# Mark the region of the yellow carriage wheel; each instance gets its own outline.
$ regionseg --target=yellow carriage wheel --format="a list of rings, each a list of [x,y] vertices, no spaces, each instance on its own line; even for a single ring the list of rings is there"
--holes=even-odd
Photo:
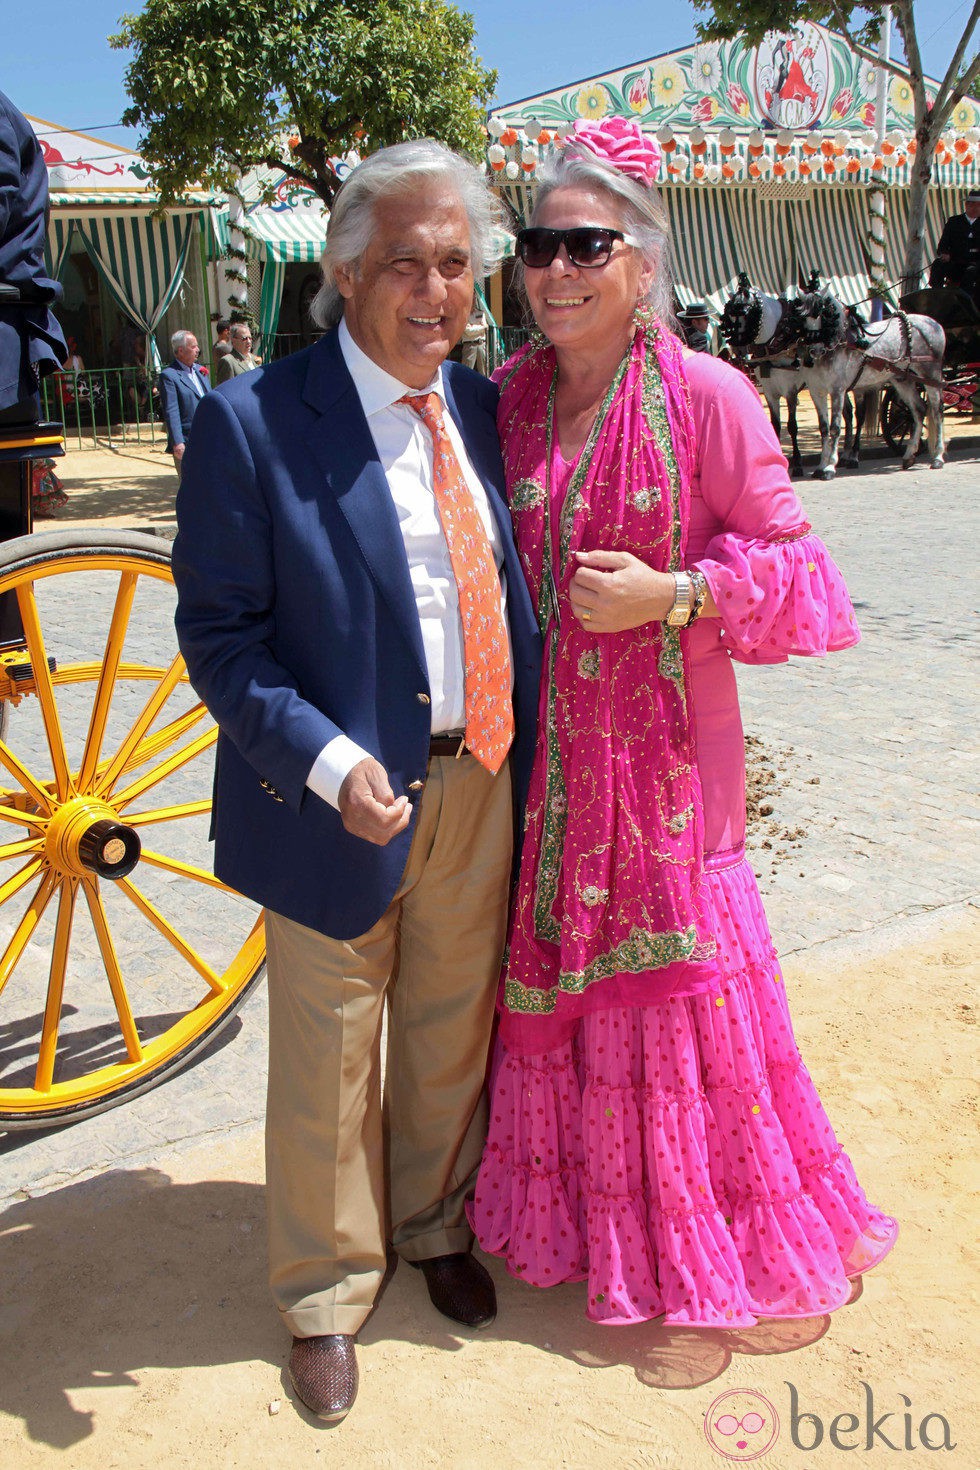
[[[0,746],[0,1129],[40,1127],[88,1116],[144,1092],[186,1064],[218,1036],[260,978],[266,959],[261,911],[213,877],[208,842],[216,726],[190,686],[172,626],[175,600],[167,541],[135,532],[77,532],[34,535],[0,545],[0,629],[15,602],[25,646],[0,655],[0,695],[6,715]]]

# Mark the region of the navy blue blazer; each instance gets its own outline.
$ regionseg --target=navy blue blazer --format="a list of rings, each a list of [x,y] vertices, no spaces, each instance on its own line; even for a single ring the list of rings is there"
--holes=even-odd
[[[58,370],[69,354],[61,330],[48,306],[62,297],[62,287],[48,276],[44,260],[49,198],[47,169],[38,140],[25,117],[4,94],[0,92],[0,283],[19,287],[22,299],[35,303],[28,307],[0,307],[0,410],[33,396],[38,389],[38,376]]]
[[[186,443],[193,418],[202,399],[191,385],[185,368],[175,360],[159,374],[158,383],[162,411],[167,432],[167,450],[172,451],[176,444]],[[211,389],[210,378],[194,363],[192,370],[202,384],[206,395]]]
[[[338,734],[346,734],[385,765],[396,797],[426,775],[430,732],[430,695],[419,620],[394,502],[357,394],[333,331],[311,348],[229,381],[202,400],[184,457],[172,564],[179,595],[176,627],[192,684],[220,725],[215,776],[215,872],[224,882],[274,911],[340,940],[368,931],[392,901],[405,868],[414,824],[382,848],[346,833],[338,811],[308,789],[305,781],[320,751]],[[516,732],[512,761],[518,807],[523,808],[533,757],[541,648],[537,622],[513,542],[495,421],[497,390],[486,378],[449,362],[443,370],[448,404],[486,491],[502,537],[513,653]]]

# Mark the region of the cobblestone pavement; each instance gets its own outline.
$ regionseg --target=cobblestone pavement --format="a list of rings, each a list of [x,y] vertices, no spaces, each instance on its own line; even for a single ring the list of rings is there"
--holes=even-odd
[[[746,732],[760,740],[775,777],[751,848],[776,942],[784,957],[840,937],[872,933],[885,938],[896,921],[968,903],[976,892],[976,582],[970,575],[977,538],[980,462],[956,454],[942,473],[922,468],[908,474],[880,461],[871,472],[799,486],[807,513],[842,567],[857,609],[864,640],[857,648],[834,657],[738,671]],[[160,1088],[104,1115],[54,1131],[0,1135],[0,1203],[123,1165],[156,1164],[191,1144],[260,1126],[264,1103],[266,1006],[263,987],[204,1058]]]

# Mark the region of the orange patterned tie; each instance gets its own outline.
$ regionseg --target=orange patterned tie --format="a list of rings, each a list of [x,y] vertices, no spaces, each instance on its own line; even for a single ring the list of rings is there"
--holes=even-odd
[[[487,770],[496,775],[512,743],[514,730],[508,637],[502,610],[500,582],[487,533],[446,430],[438,395],[430,393],[400,399],[417,413],[429,429],[433,440],[434,494],[457,585],[462,626],[465,679],[465,738],[468,749]]]

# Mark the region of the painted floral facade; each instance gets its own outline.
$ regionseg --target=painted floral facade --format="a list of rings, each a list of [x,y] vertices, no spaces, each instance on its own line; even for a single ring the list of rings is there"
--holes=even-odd
[[[696,126],[745,130],[876,129],[877,70],[873,63],[855,54],[843,39],[819,25],[804,23],[789,34],[770,33],[757,49],[740,42],[701,43],[498,109],[498,115],[516,129],[533,119],[552,130],[581,118],[599,118],[611,113],[635,117],[643,127],[656,130],[667,124],[680,131]],[[904,79],[892,76],[887,87],[885,130],[910,131],[913,115],[911,88]],[[961,133],[980,127],[980,104],[964,98],[951,121],[952,132]],[[926,83],[934,95],[939,87]]]

